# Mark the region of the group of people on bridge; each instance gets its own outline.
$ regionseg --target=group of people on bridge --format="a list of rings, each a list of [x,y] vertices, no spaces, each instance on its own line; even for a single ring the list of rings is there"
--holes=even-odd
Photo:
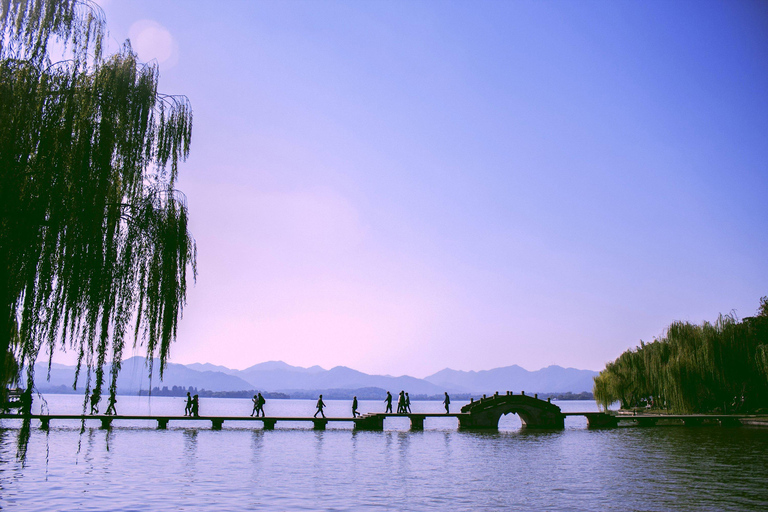
[[[409,394],[402,390],[399,394],[397,406],[397,414],[412,414]],[[265,417],[264,406],[265,400],[261,392],[253,396],[252,401],[254,405],[251,414],[252,417]],[[316,411],[313,417],[320,415],[325,419],[324,409],[326,405],[323,399],[323,395],[321,393],[316,403]],[[387,395],[384,401],[386,404],[385,413],[393,413],[392,405],[393,399],[391,392],[387,391]],[[358,411],[358,400],[356,396],[353,396],[352,403],[352,417],[355,418],[361,415]],[[450,397],[446,391],[443,402],[446,414],[450,414]],[[195,404],[197,403],[197,395],[195,395]],[[195,416],[197,409],[195,405]]]
[[[193,397],[190,392],[187,392],[187,396],[184,416],[199,417],[199,397],[196,393]]]
[[[409,414],[412,412],[410,406],[410,398],[408,393],[401,390],[399,394],[397,406],[397,414]],[[393,398],[390,392],[387,390],[387,396],[384,400],[386,403],[385,413],[393,413],[392,404]],[[444,393],[445,397],[443,401],[446,414],[450,414],[450,398],[447,392]],[[354,414],[354,407],[353,409],[353,416]]]
[[[90,415],[98,414],[98,407],[101,399],[101,395],[95,391],[90,396]],[[116,404],[117,400],[114,392],[111,392],[110,395],[107,408],[104,415],[116,415]]]
[[[187,394],[184,416],[199,417],[199,397],[196,393],[193,397],[189,391]],[[408,393],[401,390],[398,396],[397,407],[397,414],[412,414],[410,398]],[[254,417],[265,417],[264,406],[266,401],[261,392],[252,397],[253,409],[250,416]],[[324,409],[326,405],[321,394],[320,394],[316,404],[315,418],[319,414],[325,419]],[[385,413],[393,413],[393,395],[388,391],[384,401],[386,404]],[[109,399],[107,411],[104,414],[111,415],[116,414],[115,405],[117,401],[113,393]],[[95,392],[91,397],[91,414],[98,414],[98,405],[100,398]],[[358,400],[355,395],[352,400],[352,417],[355,418],[361,415],[358,411]],[[450,413],[450,397],[446,391],[443,402],[446,414]]]
[[[401,390],[398,397],[397,408],[397,414],[404,414],[411,413],[410,402],[410,398],[408,393]],[[393,398],[390,392],[387,390],[387,395],[385,399],[386,405],[385,413],[392,413],[392,404]]]
[[[263,407],[265,403],[265,400],[261,392],[253,396],[252,401],[254,405],[252,411],[251,416],[259,417],[260,413],[263,418],[265,415]]]

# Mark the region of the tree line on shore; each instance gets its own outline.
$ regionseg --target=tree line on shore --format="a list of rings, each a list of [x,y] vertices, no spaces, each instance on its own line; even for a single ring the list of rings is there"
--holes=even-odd
[[[250,398],[259,393],[259,390],[221,391],[216,391],[201,389],[191,386],[187,387],[175,385],[171,387],[165,386],[161,388],[157,385],[150,390],[139,390],[138,396],[155,396],[178,397],[185,397],[188,393],[202,397],[209,398]],[[268,399],[290,399],[291,397],[284,393],[262,391],[263,396]]]
[[[702,413],[707,412],[742,413],[768,410],[768,297],[762,297],[757,315],[739,320],[734,314],[720,315],[714,323],[706,322],[698,325],[687,322],[674,322],[668,327],[664,336],[625,352],[612,362],[595,378],[594,395],[597,403],[606,408],[617,401],[625,409],[644,406],[680,413]]]

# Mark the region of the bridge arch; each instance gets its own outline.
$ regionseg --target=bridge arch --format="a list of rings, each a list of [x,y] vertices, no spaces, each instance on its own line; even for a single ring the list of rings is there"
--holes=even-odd
[[[485,397],[477,401],[473,401],[461,408],[462,414],[459,418],[461,429],[497,429],[500,417],[509,413],[517,413],[525,428],[560,429],[564,428],[564,416],[559,407],[547,401],[522,394],[518,395],[510,394],[501,395],[497,393],[489,397]]]

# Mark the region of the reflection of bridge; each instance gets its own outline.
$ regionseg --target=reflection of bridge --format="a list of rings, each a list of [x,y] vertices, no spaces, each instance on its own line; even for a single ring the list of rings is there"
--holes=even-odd
[[[357,430],[382,431],[386,417],[406,418],[410,420],[412,430],[423,430],[425,418],[442,418],[453,417],[458,419],[460,429],[473,430],[496,430],[501,416],[512,413],[518,414],[525,428],[534,429],[563,429],[566,416],[586,416],[590,428],[614,427],[628,422],[638,426],[651,426],[659,422],[684,424],[688,426],[715,423],[723,425],[739,425],[744,422],[768,423],[768,418],[750,415],[617,415],[601,412],[562,412],[559,407],[551,403],[523,393],[518,395],[508,392],[502,395],[498,393],[472,401],[461,408],[461,413],[410,413],[406,414],[370,413],[355,418],[347,417],[329,417],[325,418],[303,417],[250,417],[215,416],[195,417],[184,416],[104,415],[83,415],[45,414],[24,416],[0,413],[0,419],[38,419],[42,429],[48,429],[52,420],[100,421],[102,428],[109,429],[114,421],[131,420],[155,421],[158,429],[166,429],[169,422],[210,422],[212,430],[220,430],[224,422],[261,422],[263,430],[273,430],[277,422],[311,422],[315,430],[325,430],[327,424],[333,422],[353,423]]]

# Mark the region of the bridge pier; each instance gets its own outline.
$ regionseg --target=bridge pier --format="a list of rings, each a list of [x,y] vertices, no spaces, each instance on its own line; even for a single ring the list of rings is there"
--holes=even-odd
[[[166,418],[157,418],[157,428],[158,430],[162,430],[167,429],[167,425],[170,419]]]
[[[409,415],[411,422],[411,430],[424,430],[424,421],[425,417],[422,415],[417,415],[411,414]]]
[[[656,422],[657,422],[657,418],[636,418],[637,425],[641,427],[650,427],[655,426]]]
[[[719,420],[721,428],[722,427],[735,427],[742,426],[742,424],[740,420],[736,418],[720,418]]]
[[[610,414],[599,412],[597,413],[589,413],[585,414],[588,422],[588,428],[612,428],[618,426],[618,418]]]
[[[500,415],[497,417],[485,417],[481,420],[478,415],[473,416],[459,417],[459,430],[488,429],[493,430],[498,429],[498,422]]]
[[[101,418],[100,419],[101,423],[101,427],[99,428],[106,430],[111,429],[112,419],[111,417],[103,417]]]
[[[383,431],[384,415],[374,414],[367,414],[354,419],[355,430],[378,431]]]
[[[276,420],[272,419],[268,419],[264,418],[266,419],[262,419],[263,426],[263,430],[274,430],[276,422]]]
[[[212,420],[211,418],[212,426],[212,430],[221,430],[224,420],[220,418],[213,418]]]
[[[41,417],[39,418],[41,423],[40,428],[43,430],[49,430],[50,418],[46,417]]]
[[[325,430],[328,422],[328,420],[324,419],[313,419],[313,430]]]

